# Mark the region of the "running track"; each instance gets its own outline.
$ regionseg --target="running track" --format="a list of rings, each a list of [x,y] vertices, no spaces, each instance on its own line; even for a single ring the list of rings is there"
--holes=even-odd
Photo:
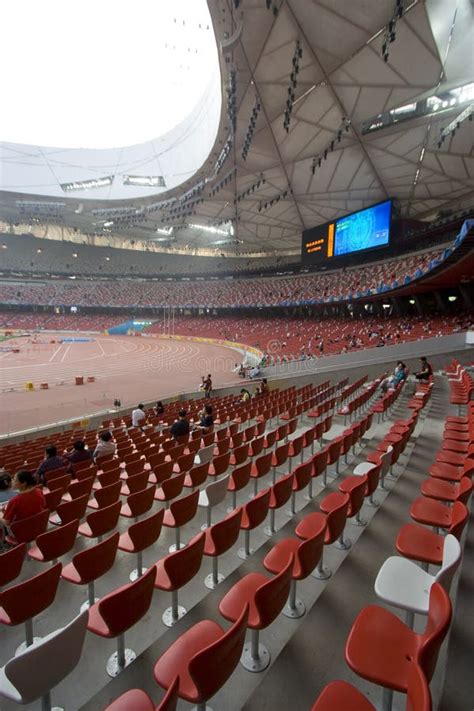
[[[89,343],[58,343],[61,334],[43,334],[39,337],[40,343],[33,345],[27,337],[3,343],[20,347],[20,353],[0,352],[0,433],[11,432],[72,417],[79,417],[112,407],[114,398],[119,397],[124,406],[132,405],[141,400],[146,401],[168,397],[177,393],[197,389],[201,375],[211,372],[215,385],[237,381],[232,369],[242,356],[236,351],[226,347],[189,341],[176,341],[164,338],[97,336]],[[97,382],[78,386],[74,385],[76,376],[94,376]],[[35,386],[34,392],[27,392],[24,385],[31,380]],[[40,383],[48,383],[49,390],[39,390]]]

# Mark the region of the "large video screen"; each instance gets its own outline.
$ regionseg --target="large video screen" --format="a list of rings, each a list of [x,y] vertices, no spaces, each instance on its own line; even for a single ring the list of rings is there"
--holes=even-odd
[[[388,245],[390,238],[391,212],[392,202],[389,200],[330,222],[304,231],[302,237],[302,262],[307,263],[323,263],[335,257],[339,257],[356,252],[378,248]]]

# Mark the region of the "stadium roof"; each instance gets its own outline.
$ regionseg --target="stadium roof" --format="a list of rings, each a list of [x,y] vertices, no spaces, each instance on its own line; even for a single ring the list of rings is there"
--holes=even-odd
[[[402,217],[425,218],[443,209],[470,204],[474,191],[474,163],[472,137],[473,84],[474,80],[472,7],[469,0],[447,3],[440,0],[381,0],[375,3],[364,0],[270,0],[211,0],[208,5],[218,46],[222,89],[208,76],[201,78],[205,98],[185,123],[160,139],[122,150],[138,150],[135,171],[132,158],[127,166],[99,152],[86,151],[70,160],[66,178],[58,169],[58,152],[29,148],[16,156],[5,143],[1,147],[0,219],[46,219],[36,203],[57,201],[57,220],[86,232],[116,234],[163,241],[163,245],[226,248],[242,251],[286,251],[298,249],[302,230],[390,197],[396,199]],[[49,175],[59,173],[54,186],[43,192],[30,188],[34,171]],[[174,148],[168,137],[181,131],[186,140]],[[193,168],[176,169],[176,165],[192,154]],[[131,92],[126,98],[140,108],[140,100]],[[168,181],[170,172],[182,175],[182,180]],[[213,147],[205,142],[213,132],[217,135]],[[23,183],[12,183],[11,175],[24,176]],[[164,176],[164,187],[151,179]],[[143,72],[153,75],[152,67],[143,66]]]

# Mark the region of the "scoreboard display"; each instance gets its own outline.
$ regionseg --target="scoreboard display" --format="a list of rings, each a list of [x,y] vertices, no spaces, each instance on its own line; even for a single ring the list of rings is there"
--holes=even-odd
[[[302,262],[306,264],[321,264],[330,262],[333,258],[354,253],[383,247],[389,245],[390,235],[392,202],[389,200],[338,219],[304,231],[302,235]]]

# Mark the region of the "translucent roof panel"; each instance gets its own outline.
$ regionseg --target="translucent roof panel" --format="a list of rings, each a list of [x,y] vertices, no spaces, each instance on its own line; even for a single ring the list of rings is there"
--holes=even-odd
[[[9,98],[0,115],[0,141],[41,146],[68,148],[109,149],[147,142],[173,129],[195,109],[218,65],[217,49],[206,0],[133,0],[67,0],[17,0],[0,3],[0,24],[3,29],[0,47],[0,65],[5,68],[2,74],[2,95]]]

